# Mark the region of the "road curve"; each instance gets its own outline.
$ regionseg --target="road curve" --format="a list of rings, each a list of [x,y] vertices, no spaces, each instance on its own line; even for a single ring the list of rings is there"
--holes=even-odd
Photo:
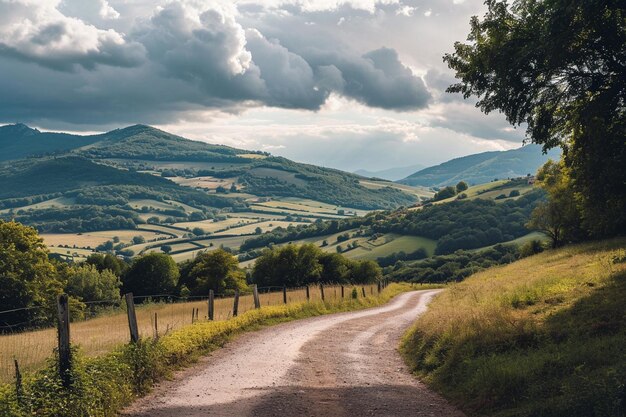
[[[440,290],[427,290],[401,294],[384,306],[360,311],[335,314],[300,320],[269,327],[259,331],[245,334],[202,360],[195,366],[178,374],[174,380],[161,384],[154,391],[125,410],[121,415],[136,417],[156,417],[257,416],[261,417],[286,416],[352,417],[369,416],[433,416],[460,417],[465,416],[412,376],[396,350],[401,336],[419,314],[425,311],[428,301]]]

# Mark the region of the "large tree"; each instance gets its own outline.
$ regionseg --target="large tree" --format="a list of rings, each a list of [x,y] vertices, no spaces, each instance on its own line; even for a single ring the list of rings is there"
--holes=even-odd
[[[34,228],[24,226],[16,222],[4,222],[0,219],[0,310],[9,310],[25,308],[29,310],[20,310],[0,315],[0,325],[18,325],[27,326],[50,321],[54,314],[56,296],[63,291],[62,284],[57,275],[56,269],[48,258],[48,250]]]
[[[582,234],[580,227],[580,214],[576,207],[576,202],[566,169],[563,163],[557,163],[553,161],[549,161],[540,168],[537,174],[538,184],[548,193],[548,201],[540,202],[531,214],[531,218],[527,225],[529,228],[543,232],[551,239],[553,249],[567,242],[579,240]]]
[[[510,123],[517,125],[526,124],[528,136],[532,142],[543,145],[544,150],[558,146],[563,146],[565,163],[569,171],[585,227],[594,236],[626,233],[626,85],[626,10],[624,0],[515,0],[511,2],[499,0],[486,0],[488,10],[483,19],[473,17],[467,43],[456,42],[454,52],[443,57],[461,81],[447,90],[462,93],[465,97],[478,96],[477,106],[487,113],[495,110],[503,112]]]
[[[156,295],[173,294],[177,286],[180,274],[177,264],[169,255],[154,252],[142,256],[135,259],[130,268],[123,278],[123,288],[125,292],[132,292],[136,296]]]
[[[181,281],[190,289],[193,294],[206,296],[210,290],[214,290],[217,294],[230,293],[237,289],[242,290],[247,289],[245,272],[239,267],[237,258],[223,249],[217,249],[217,250],[205,252],[200,254],[193,260],[189,266],[183,268],[183,278]]]

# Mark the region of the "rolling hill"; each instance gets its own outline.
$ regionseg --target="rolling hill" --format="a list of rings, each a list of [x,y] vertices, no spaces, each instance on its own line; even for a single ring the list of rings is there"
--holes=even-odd
[[[257,151],[249,151],[191,140],[145,125],[136,125],[97,135],[82,136],[59,133],[43,133],[22,124],[0,126],[0,156],[0,182],[5,183],[0,199],[65,192],[85,186],[105,183],[109,185],[146,185],[158,177],[179,178],[201,178],[198,182],[222,181],[226,179],[239,191],[263,197],[281,196],[305,198],[361,209],[385,209],[415,203],[416,197],[397,188],[385,186],[377,189],[361,186],[359,176],[336,170],[298,163]],[[52,159],[75,157],[84,170],[69,166],[65,170],[53,168],[61,163]],[[39,183],[42,173],[52,169],[53,173],[43,188]],[[183,186],[160,178],[160,185],[167,183],[169,188]],[[24,173],[17,182],[14,172],[18,167]],[[201,192],[216,192],[215,187]],[[149,174],[155,178],[151,179],[141,176]]]
[[[553,150],[544,155],[539,145],[530,144],[514,150],[486,152],[453,159],[441,164],[421,170],[397,182],[414,186],[438,187],[456,184],[460,181],[465,181],[471,184],[479,184],[489,182],[495,179],[512,178],[524,176],[535,173],[539,167],[549,159],[559,159],[559,150]]]
[[[5,161],[57,153],[67,151],[94,143],[102,140],[102,135],[81,136],[64,133],[56,133],[40,132],[39,130],[31,128],[23,124],[19,124],[0,126],[0,161]]]

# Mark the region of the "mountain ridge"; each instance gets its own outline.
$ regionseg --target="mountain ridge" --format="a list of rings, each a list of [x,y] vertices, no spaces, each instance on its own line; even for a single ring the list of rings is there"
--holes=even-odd
[[[178,178],[179,183],[173,181],[168,193],[175,187],[198,188],[179,184],[190,183],[184,179],[196,178],[202,184],[202,178],[213,178],[213,182],[228,181],[229,186],[260,197],[275,196],[305,198],[357,209],[385,209],[414,204],[417,200],[415,195],[390,186],[367,188],[360,183],[361,177],[343,171],[299,163],[258,151],[251,151],[190,140],[150,126],[137,124],[96,135],[77,135],[62,133],[43,133],[24,125],[11,125],[0,127],[0,182],[7,183],[2,198],[22,198],[28,196],[25,190],[40,190],[36,183],[41,180],[23,175],[19,177],[22,190],[11,184],[10,178],[18,179],[13,172],[19,165],[23,173],[38,172],[34,165],[42,165],[54,180],[48,193],[68,193],[68,184],[80,187],[75,178],[67,178],[67,185],[62,180],[63,172],[53,171],[62,169],[62,160],[52,165],[48,162],[51,158],[79,157],[127,173],[129,179],[137,180],[142,187],[152,183],[148,178],[138,177],[132,173],[172,178]],[[92,164],[85,164],[85,176],[107,171]],[[113,175],[116,180],[115,186],[124,186],[124,175]],[[213,196],[217,189],[212,189],[210,193],[206,190],[200,190]],[[93,180],[86,185],[94,186]]]
[[[426,168],[423,164],[411,164],[413,165],[398,167],[394,167],[381,170],[374,170],[360,169],[353,172],[355,174],[360,175],[364,177],[371,178],[379,178],[391,181],[397,181],[402,179],[406,177],[419,170]]]
[[[529,175],[534,175],[538,168],[549,159],[558,159],[560,154],[558,150],[550,150],[547,154],[543,154],[539,145],[529,144],[516,149],[504,151],[491,151],[455,158],[438,165],[426,168],[414,173],[397,182],[403,184],[414,186],[440,187],[455,184],[460,181],[465,181],[471,184],[477,184],[489,182],[495,179],[511,178]]]

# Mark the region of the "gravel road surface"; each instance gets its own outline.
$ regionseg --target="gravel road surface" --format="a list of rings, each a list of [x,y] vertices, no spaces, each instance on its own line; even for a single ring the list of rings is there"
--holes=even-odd
[[[242,335],[190,368],[177,374],[173,380],[162,383],[149,395],[141,399],[124,411],[121,415],[136,417],[204,417],[208,416],[259,417],[290,416],[340,417],[381,416],[431,416],[460,417],[464,415],[412,376],[397,351],[400,338],[416,317],[425,310],[428,302],[440,290],[427,290],[401,294],[384,306],[359,311],[322,316],[285,323]]]

